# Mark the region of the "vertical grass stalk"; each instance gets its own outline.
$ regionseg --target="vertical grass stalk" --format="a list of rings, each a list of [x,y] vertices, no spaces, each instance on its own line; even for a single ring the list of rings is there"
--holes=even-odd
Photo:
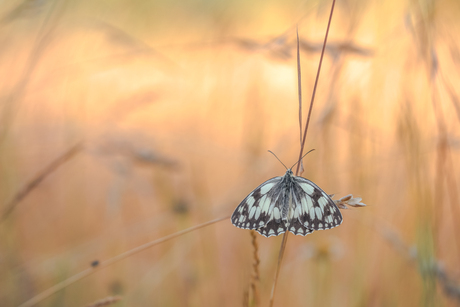
[[[304,149],[307,132],[310,120],[315,96],[319,78],[323,59],[326,45],[331,22],[335,5],[335,0],[333,0],[332,4],[329,18],[323,44],[318,68],[314,86],[308,114],[306,123],[303,135],[301,138],[301,145],[299,157],[295,175],[298,176],[299,172]],[[288,235],[289,231],[286,231],[283,236],[282,244],[281,244],[276,271],[273,283],[270,297],[269,306],[272,307],[274,302],[274,298],[280,269],[285,249],[287,243]],[[299,123],[302,124],[301,117],[302,110],[301,106],[302,104],[301,87],[301,75],[300,62],[299,43],[298,30],[297,32],[297,65],[299,93]]]

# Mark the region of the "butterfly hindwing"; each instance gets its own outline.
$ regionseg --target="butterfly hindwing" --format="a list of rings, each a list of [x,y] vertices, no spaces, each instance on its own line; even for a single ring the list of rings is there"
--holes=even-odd
[[[265,237],[276,236],[285,232],[286,230],[286,223],[278,223],[273,219],[268,222],[266,226],[260,229],[257,229],[257,232]],[[290,232],[296,235],[300,235],[304,236],[313,232],[315,230],[306,228],[303,224],[300,223],[298,219],[293,219],[290,223],[288,227]]]

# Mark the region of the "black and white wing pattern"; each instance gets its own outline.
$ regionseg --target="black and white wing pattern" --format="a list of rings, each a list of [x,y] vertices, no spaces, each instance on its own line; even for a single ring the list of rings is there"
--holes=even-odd
[[[235,210],[231,218],[233,225],[240,228],[247,229],[254,229],[261,234],[267,237],[280,235],[286,231],[290,231],[296,235],[306,235],[316,230],[323,230],[332,228],[338,226],[342,223],[342,216],[338,208],[330,196],[315,184],[309,180],[302,177],[294,176],[290,168],[284,176],[277,177],[270,179],[263,183],[251,192],[238,206]]]

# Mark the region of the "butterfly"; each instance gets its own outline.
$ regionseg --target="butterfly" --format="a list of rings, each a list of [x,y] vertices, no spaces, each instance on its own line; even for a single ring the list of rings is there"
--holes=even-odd
[[[295,176],[290,168],[286,172],[284,176],[275,177],[264,182],[251,192],[237,207],[232,215],[231,220],[234,226],[245,229],[253,229],[265,237],[276,236],[285,232],[289,231],[296,235],[300,235],[304,236],[311,233],[316,230],[323,230],[333,228],[339,226],[342,222],[342,216],[337,206],[328,194],[311,181],[299,176]]]

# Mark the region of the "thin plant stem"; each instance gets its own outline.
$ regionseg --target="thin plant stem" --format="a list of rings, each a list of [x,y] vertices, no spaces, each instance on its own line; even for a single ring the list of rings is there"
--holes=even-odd
[[[79,152],[83,149],[83,143],[79,142],[70,148],[64,153],[58,157],[54,160],[15,194],[13,198],[9,201],[4,210],[0,218],[0,222],[4,221],[12,212],[23,199],[33,190],[38,187],[43,180],[65,163],[75,156]]]
[[[270,296],[269,306],[272,307],[274,302],[274,297],[278,279],[279,274],[285,249],[287,243],[288,235],[289,231],[287,229],[286,231],[283,235],[283,238],[282,243],[280,249],[275,276]]]
[[[106,306],[114,304],[122,299],[122,297],[120,296],[111,296],[104,298],[90,304],[85,307],[99,307]]]
[[[298,24],[296,28],[297,46],[297,66],[298,86],[299,107],[299,121],[300,141],[301,146],[302,144],[302,98],[301,79],[301,75],[300,54],[300,43],[298,31]]]
[[[455,178],[452,174],[453,165],[451,157],[451,150],[447,140],[448,136],[445,116],[440,105],[440,100],[438,87],[436,82],[438,79],[438,74],[434,74],[433,78],[435,82],[432,83],[432,91],[431,100],[433,108],[433,112],[437,123],[439,137],[436,154],[437,171],[435,183],[435,200],[442,200],[445,191],[444,180],[452,187],[456,187],[457,185]],[[449,204],[449,210],[454,212],[449,215],[456,230],[452,233],[454,237],[452,249],[458,256],[459,250],[458,241],[458,232],[460,229],[459,225],[455,221],[455,217],[459,217],[458,206],[452,205],[458,203],[458,194],[456,188],[448,188]],[[436,228],[439,228],[440,221],[444,219],[440,216],[440,210],[435,210],[435,212],[438,216],[435,220]]]
[[[144,244],[109,259],[101,262],[96,265],[68,278],[65,280],[53,286],[37,295],[20,305],[19,307],[31,307],[47,298],[53,294],[98,271],[101,269],[111,265],[146,249],[196,230],[230,218],[230,216],[226,216],[221,218],[216,219],[191,227]]]
[[[325,36],[321,54],[317,73],[314,86],[310,105],[304,132],[303,139],[301,136],[301,147],[297,166],[296,170],[295,175],[298,176],[299,172],[304,149],[307,132],[310,120],[315,96],[320,73],[326,45],[331,22],[335,5],[335,0],[333,0]],[[287,243],[288,235],[289,231],[287,229],[283,236],[282,243],[280,249],[276,271],[270,297],[269,306],[271,307],[273,306],[276,288],[280,270],[284,253]],[[302,102],[301,89],[301,75],[300,64],[299,41],[298,30],[297,33],[297,65],[298,79],[299,101],[299,122],[301,125],[301,113],[302,109],[301,106]]]
[[[323,59],[326,45],[329,31],[332,18],[335,5],[335,0],[333,0],[329,18],[326,32],[322,49],[319,64],[312,95],[309,111],[306,123],[302,140],[302,143],[299,156],[299,160],[301,159],[303,152],[304,149],[307,132],[310,120],[316,92],[318,82],[322,64]],[[300,167],[300,163],[299,163],[296,170],[295,174],[298,175]]]
[[[49,45],[52,39],[59,21],[62,17],[65,9],[67,5],[67,1],[51,1],[52,3],[44,20],[42,25],[40,27],[33,47],[25,63],[24,69],[21,73],[21,77],[10,93],[6,96],[6,100],[1,102],[4,107],[4,109],[1,120],[0,131],[0,144],[3,143],[15,116],[14,108],[17,108],[17,104],[23,99],[25,91],[31,79],[30,77],[36,68],[46,49]]]
[[[250,233],[251,237],[251,241],[253,248],[253,255],[254,259],[253,266],[253,270],[251,278],[251,284],[252,298],[250,295],[249,299],[251,300],[249,305],[257,307],[260,306],[260,298],[259,291],[258,287],[260,278],[259,269],[260,260],[258,256],[258,251],[257,236],[255,230],[251,230]]]

